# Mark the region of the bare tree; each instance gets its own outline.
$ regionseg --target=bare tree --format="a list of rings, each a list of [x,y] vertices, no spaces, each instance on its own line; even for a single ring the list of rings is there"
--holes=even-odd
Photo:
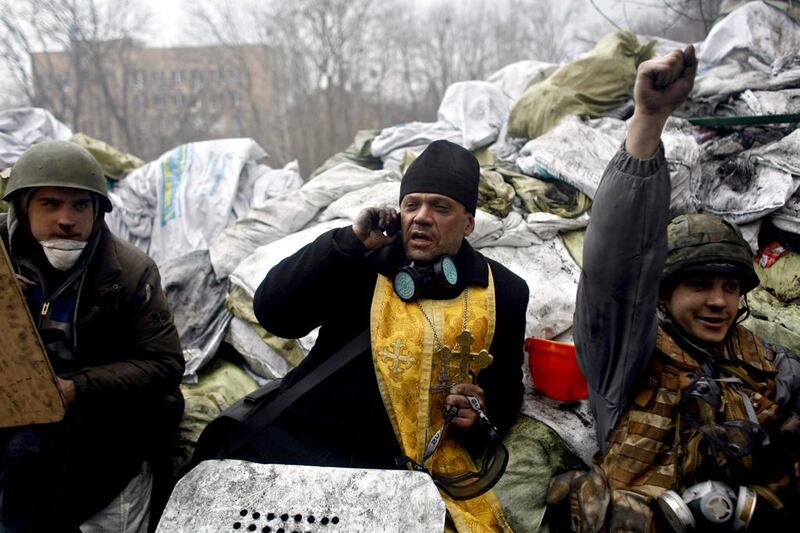
[[[457,80],[484,79],[495,70],[511,62],[523,59],[558,61],[566,58],[571,34],[564,29],[575,15],[576,3],[551,0],[506,0],[493,4],[479,0],[439,0],[413,11],[400,1],[356,0],[298,0],[294,2],[247,0],[226,3],[198,0],[188,3],[190,37],[213,57],[223,57],[225,69],[237,75],[224,81],[239,99],[236,106],[213,108],[213,82],[206,81],[172,89],[181,100],[179,112],[165,113],[141,89],[150,74],[140,66],[146,51],[135,39],[144,22],[127,23],[134,0],[32,0],[19,4],[1,0],[10,6],[0,16],[0,30],[5,32],[3,46],[32,103],[49,108],[73,127],[108,140],[107,130],[119,130],[122,147],[149,158],[178,143],[216,136],[217,131],[256,138],[279,164],[291,158],[300,158],[302,172],[307,175],[321,162],[350,143],[357,130],[378,128],[413,120],[432,121],[446,89]],[[54,62],[68,60],[70,75],[63,80],[50,75],[64,70]],[[95,109],[107,105],[102,124],[97,124]],[[33,53],[35,69],[26,62]]]
[[[707,35],[720,11],[722,0],[619,0],[614,2],[590,0],[592,6],[612,27],[640,34],[662,37],[683,42],[692,42],[701,40]]]

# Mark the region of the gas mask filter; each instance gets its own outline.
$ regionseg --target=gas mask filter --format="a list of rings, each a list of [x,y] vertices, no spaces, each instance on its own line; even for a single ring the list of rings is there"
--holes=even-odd
[[[725,483],[717,481],[707,481],[695,485],[685,490],[681,496],[671,490],[666,491],[656,500],[661,511],[673,531],[680,533],[694,531],[745,531],[751,523],[757,502],[757,494],[751,489],[745,486],[740,486],[737,494]]]

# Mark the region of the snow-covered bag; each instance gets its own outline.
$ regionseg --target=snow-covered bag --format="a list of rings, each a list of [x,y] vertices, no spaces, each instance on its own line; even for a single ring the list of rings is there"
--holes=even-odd
[[[267,157],[264,151],[253,139],[224,139],[181,145],[164,154],[160,158],[133,171],[119,184],[111,198],[115,208],[107,217],[110,228],[118,235],[132,242],[146,252],[159,264],[192,251],[208,249],[210,244],[236,217],[233,207],[241,182],[248,184],[252,183],[246,174],[258,168],[247,164]]]
[[[48,111],[41,108],[30,107],[10,109],[0,112],[0,170],[12,167],[21,154],[34,144],[48,140],[69,140],[73,134],[72,130],[57,119]]]

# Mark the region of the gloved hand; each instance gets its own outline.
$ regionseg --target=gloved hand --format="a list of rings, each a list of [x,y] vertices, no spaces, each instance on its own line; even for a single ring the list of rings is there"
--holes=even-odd
[[[622,490],[614,490],[612,493],[612,507],[609,530],[610,533],[634,532],[641,533],[652,533],[656,530],[654,513],[647,498],[639,494],[630,491]]]
[[[571,531],[583,533],[596,533],[605,530],[605,524],[610,498],[610,492],[606,478],[600,469],[595,466],[591,471],[574,470],[554,477],[551,481],[547,495],[547,503],[557,517],[569,513],[569,526],[559,524],[564,530],[567,526]],[[551,523],[551,531],[555,530]]]

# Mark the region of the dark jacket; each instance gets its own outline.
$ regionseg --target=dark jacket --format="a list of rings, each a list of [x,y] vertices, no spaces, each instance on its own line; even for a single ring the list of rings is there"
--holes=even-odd
[[[665,260],[667,247],[666,234],[670,196],[670,179],[662,145],[651,159],[637,160],[621,149],[608,164],[593,201],[592,218],[586,232],[583,254],[583,268],[578,288],[574,326],[574,337],[580,365],[589,385],[590,401],[596,423],[597,438],[601,452],[607,448],[606,437],[630,404],[635,385],[649,365],[656,342],[656,310],[660,273]]]
[[[98,223],[74,272],[82,272],[74,277],[54,270],[25,228],[17,227],[10,241],[6,216],[0,218],[0,236],[9,252],[16,272],[38,283],[39,298],[49,301],[60,284],[71,279],[73,327],[67,348],[74,353],[74,361],[53,361],[60,376],[74,381],[77,399],[68,406],[66,419],[58,423],[5,430],[0,436],[0,449],[3,453],[0,487],[11,497],[18,495],[21,502],[6,501],[4,510],[41,516],[45,513],[60,513],[64,523],[84,520],[107,504],[139,470],[142,461],[152,455],[156,446],[163,445],[164,435],[180,421],[183,405],[179,389],[184,363],[178,336],[155,263],[138,249],[114,236],[103,222]],[[41,326],[48,314],[28,296],[32,314]],[[49,477],[36,480],[39,488],[26,486],[26,478],[34,479],[42,474]],[[37,507],[23,495],[29,490],[37,492]],[[32,510],[16,509],[31,503]],[[56,356],[47,346],[51,361]]]
[[[400,242],[370,254],[349,227],[329,231],[272,269],[258,288],[254,300],[254,311],[260,322],[268,331],[284,338],[298,338],[321,325],[316,343],[304,361],[283,380],[286,388],[309,373],[347,342],[369,327],[370,308],[378,272],[391,278],[405,260]],[[253,442],[252,458],[276,462],[342,466],[391,468],[400,451],[378,390],[371,353],[369,349],[297,401]],[[486,393],[486,412],[502,434],[506,433],[518,414],[523,392],[521,371],[528,289],[524,281],[499,263],[485,258],[465,241],[455,259],[459,273],[459,284],[452,290],[435,289],[422,294],[424,298],[449,299],[461,294],[466,284],[487,286],[489,264],[492,268],[496,298],[496,330],[490,350],[495,361],[479,375],[478,382]]]
[[[77,401],[83,404],[99,404],[105,409],[139,410],[142,404],[157,403],[165,396],[178,390],[184,367],[184,361],[177,332],[168,303],[161,287],[159,272],[153,260],[132,245],[113,235],[102,222],[93,238],[98,240],[82,282],[75,314],[75,352],[77,356],[77,367],[61,376],[75,381]],[[11,246],[13,265],[18,272],[38,283],[41,270],[48,268],[42,255],[19,243]],[[0,235],[9,249],[8,229],[3,216],[0,220]],[[32,316],[38,316],[39,310],[32,309]]]

